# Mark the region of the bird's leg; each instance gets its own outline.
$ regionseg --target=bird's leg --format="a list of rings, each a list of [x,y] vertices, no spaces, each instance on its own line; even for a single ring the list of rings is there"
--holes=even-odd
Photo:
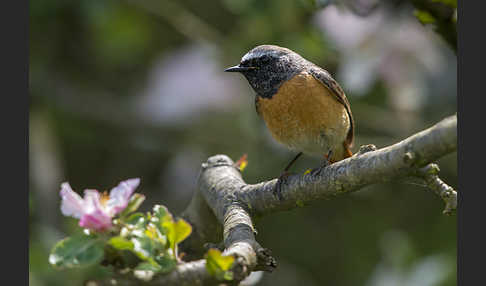
[[[331,159],[332,153],[332,149],[330,149],[326,155],[324,155],[325,160],[322,161],[321,166],[323,168],[328,166],[334,162]]]
[[[295,162],[303,153],[301,152],[299,152],[289,163],[285,168],[281,174],[279,175],[276,186],[275,187],[275,193],[280,200],[284,199],[283,198],[281,194],[281,186],[285,180],[290,174],[288,171],[290,168]]]
[[[312,175],[314,175],[320,172],[321,170],[330,165],[335,162],[331,160],[332,152],[332,150],[330,149],[327,154],[324,155],[324,160],[321,161],[321,165],[315,169],[314,168],[311,172]]]
[[[284,170],[283,173],[287,173],[290,168],[295,162],[303,153],[301,152],[299,152],[289,163]]]

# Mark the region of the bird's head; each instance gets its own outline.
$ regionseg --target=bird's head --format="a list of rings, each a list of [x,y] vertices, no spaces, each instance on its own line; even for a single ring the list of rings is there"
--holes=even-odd
[[[271,97],[278,89],[283,82],[289,79],[301,70],[304,59],[299,55],[289,49],[273,45],[261,45],[254,48],[245,54],[238,65],[226,69],[225,72],[238,72],[243,74],[257,94],[263,97]]]

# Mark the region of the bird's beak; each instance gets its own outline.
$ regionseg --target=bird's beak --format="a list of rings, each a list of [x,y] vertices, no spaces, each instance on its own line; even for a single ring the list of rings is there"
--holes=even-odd
[[[241,72],[255,69],[258,67],[242,67],[238,65],[236,66],[235,66],[228,68],[223,71],[227,72]]]

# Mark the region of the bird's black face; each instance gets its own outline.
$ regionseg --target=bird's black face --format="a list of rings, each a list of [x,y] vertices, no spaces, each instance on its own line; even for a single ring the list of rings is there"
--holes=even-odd
[[[288,49],[270,45],[262,45],[253,49],[243,56],[239,65],[226,69],[227,72],[239,72],[243,74],[257,94],[262,97],[270,98],[275,94],[282,83],[287,80],[300,71],[301,63],[304,59],[297,54]]]

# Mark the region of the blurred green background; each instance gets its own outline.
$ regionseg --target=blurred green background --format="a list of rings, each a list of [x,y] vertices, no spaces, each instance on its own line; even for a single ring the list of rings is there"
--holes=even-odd
[[[354,151],[362,144],[374,144],[381,147],[397,142],[456,112],[456,57],[454,51],[432,30],[420,24],[413,15],[414,8],[405,1],[386,1],[368,13],[361,10],[377,1],[241,0],[150,0],[115,1],[95,0],[72,1],[52,0],[32,0],[30,4],[30,116],[29,269],[30,285],[81,285],[85,279],[109,275],[106,269],[95,267],[80,270],[54,270],[48,263],[48,253],[56,241],[79,229],[75,220],[61,216],[59,191],[61,182],[68,181],[78,193],[87,188],[109,190],[124,179],[138,177],[143,181],[137,191],[147,195],[141,210],[149,210],[154,203],[164,204],[174,213],[180,213],[188,203],[194,191],[200,164],[213,154],[224,153],[236,160],[245,152],[250,163],[243,173],[245,181],[252,183],[275,178],[294,155],[274,141],[255,112],[253,91],[241,75],[223,73],[224,68],[237,64],[244,53],[259,44],[275,44],[287,47],[331,72],[346,91],[356,122],[356,140]],[[278,263],[277,271],[254,276],[260,285],[324,285],[409,286],[456,285],[456,217],[442,216],[443,203],[437,196],[412,180],[405,180],[370,186],[358,192],[290,211],[274,214],[255,222],[260,244],[271,249]],[[440,159],[441,177],[453,187],[457,188],[457,162],[455,153]],[[303,157],[292,169],[298,172],[319,165],[318,158]]]

